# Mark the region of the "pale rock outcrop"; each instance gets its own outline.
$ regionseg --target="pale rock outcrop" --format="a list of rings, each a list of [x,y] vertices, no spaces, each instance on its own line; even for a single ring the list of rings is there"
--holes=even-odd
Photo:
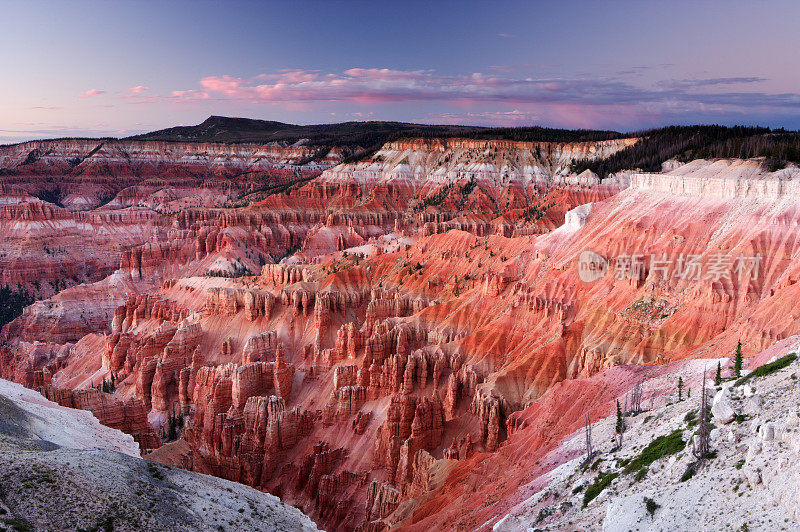
[[[735,419],[737,414],[733,405],[729,388],[723,388],[714,396],[711,411],[715,421],[724,424],[729,423]]]

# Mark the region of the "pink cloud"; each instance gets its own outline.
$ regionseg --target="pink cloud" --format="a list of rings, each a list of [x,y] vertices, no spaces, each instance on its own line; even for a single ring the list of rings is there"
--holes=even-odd
[[[326,73],[296,70],[279,72],[275,74],[263,74],[250,79],[228,76],[210,76],[200,79],[200,89],[173,91],[172,95],[177,98],[188,99],[200,99],[213,98],[270,102],[347,101],[363,103],[385,103],[406,101],[469,98],[481,98],[480,87],[501,86],[505,82],[498,78],[477,73],[460,76],[440,76],[431,71],[422,70],[406,71],[384,68],[352,68],[339,73]]]
[[[439,124],[454,124],[489,125],[506,127],[531,125],[540,122],[541,118],[538,112],[532,111],[525,111],[518,109],[514,109],[510,111],[488,111],[457,113],[452,112],[429,115],[424,120]]]
[[[127,89],[127,93],[128,92],[132,94],[138,94],[143,92],[149,90],[149,87],[140,85],[133,87]]]
[[[388,68],[351,68],[338,72],[292,69],[257,75],[250,78],[223,75],[203,77],[196,88],[172,91],[171,96],[161,99],[181,103],[203,101],[218,101],[281,105],[288,110],[310,110],[315,104],[337,102],[367,105],[395,103],[424,102],[474,112],[493,112],[491,116],[453,115],[451,122],[458,116],[470,120],[501,124],[519,124],[541,120],[559,124],[589,127],[613,116],[630,123],[646,118],[715,109],[726,114],[752,108],[800,109],[800,94],[770,94],[761,92],[721,91],[722,80],[683,80],[679,83],[639,86],[622,77],[527,77],[501,65],[495,67],[488,73],[440,74],[431,70],[400,70]],[[735,78],[739,83],[758,83],[761,77]]]
[[[89,98],[101,95],[105,93],[106,92],[105,90],[97,89],[90,89],[85,92],[78,95],[79,98]]]

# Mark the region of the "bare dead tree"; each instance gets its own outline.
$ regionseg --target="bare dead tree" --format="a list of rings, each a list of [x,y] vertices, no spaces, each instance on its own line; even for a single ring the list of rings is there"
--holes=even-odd
[[[641,401],[642,403],[642,381],[639,381],[634,387],[631,392],[631,396],[628,405],[628,413],[637,414],[642,412]]]
[[[692,450],[693,454],[699,461],[704,459],[707,455],[709,451],[709,440],[710,438],[707,421],[708,415],[708,400],[706,386],[706,374],[704,369],[703,382],[702,387],[699,416],[700,415],[698,428],[693,439],[693,445]]]
[[[586,417],[585,425],[586,451],[586,457],[583,464],[588,465],[591,461],[594,455],[591,432],[591,423],[589,414],[587,412]]]

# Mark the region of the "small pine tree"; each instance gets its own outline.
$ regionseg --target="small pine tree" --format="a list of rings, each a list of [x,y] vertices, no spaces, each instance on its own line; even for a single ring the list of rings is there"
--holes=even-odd
[[[625,428],[625,424],[623,416],[621,407],[619,402],[617,399],[616,427],[615,427],[617,442],[617,447],[621,449],[622,443],[623,435]]]
[[[741,341],[739,341],[736,350],[734,358],[734,374],[737,379],[741,377],[742,363],[743,363],[742,346]]]
[[[682,401],[683,397],[682,398],[683,390],[683,382],[682,377],[679,376],[678,383],[677,388],[678,386],[678,402]]]
[[[176,440],[178,435],[177,432],[177,416],[175,415],[173,409],[173,412],[168,413],[168,424],[167,437],[168,441],[172,441]]]
[[[719,387],[722,381],[721,374],[721,364],[718,360],[718,363],[715,378],[715,385]]]

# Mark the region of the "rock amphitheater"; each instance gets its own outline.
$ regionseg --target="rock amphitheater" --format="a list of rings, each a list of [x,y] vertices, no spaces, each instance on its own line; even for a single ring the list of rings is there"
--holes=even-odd
[[[148,460],[237,482],[277,496],[327,530],[423,530],[628,529],[655,517],[662,529],[686,527],[696,506],[680,485],[718,493],[710,478],[720,470],[729,485],[742,475],[748,510],[708,521],[737,528],[749,516],[765,527],[769,515],[790,529],[796,526],[797,483],[796,406],[783,406],[784,388],[796,396],[795,366],[754,385],[756,393],[727,382],[735,415],[745,415],[746,401],[757,394],[763,404],[740,421],[716,420],[717,462],[684,484],[674,478],[689,459],[686,451],[650,468],[653,483],[633,485],[623,473],[601,496],[582,507],[582,494],[600,470],[612,474],[657,436],[681,429],[687,442],[692,436],[683,419],[698,401],[703,371],[731,371],[731,357],[741,341],[748,371],[794,351],[800,329],[797,306],[800,295],[800,170],[793,166],[769,173],[758,160],[703,160],[665,165],[664,173],[621,172],[601,182],[592,172],[571,173],[573,161],[609,157],[638,139],[575,143],[413,139],[389,142],[364,161],[344,163],[336,148],[317,159],[303,146],[117,141],[47,141],[0,147],[0,284],[26,288],[37,300],[1,331],[0,376],[35,390],[57,405],[91,411],[101,424],[130,435]],[[630,447],[617,455],[609,443],[616,405],[642,386],[649,411],[630,419]],[[729,269],[697,277],[669,275],[656,262],[678,265],[689,255],[707,265],[723,256]],[[578,258],[586,249],[617,263],[609,274],[587,284],[578,275]],[[581,469],[582,440],[588,413],[605,463],[597,470]],[[672,396],[679,375],[693,393],[682,403]],[[620,270],[619,256],[644,256],[641,267]],[[651,516],[640,507],[645,496],[663,508]],[[782,471],[760,465],[767,456],[794,469]]]

